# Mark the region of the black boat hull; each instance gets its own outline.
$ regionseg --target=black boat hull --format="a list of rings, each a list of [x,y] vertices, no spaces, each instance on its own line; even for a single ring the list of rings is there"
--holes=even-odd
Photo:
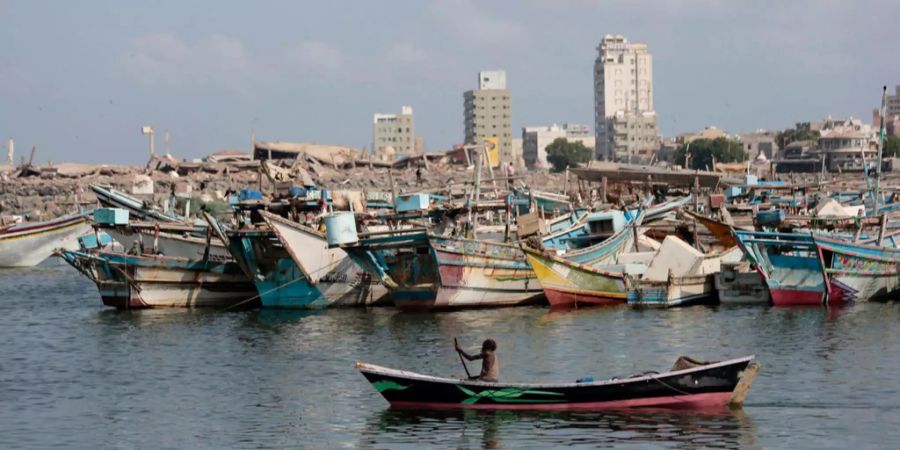
[[[594,382],[558,384],[508,384],[440,378],[360,363],[356,366],[383,397],[395,408],[435,409],[518,409],[541,410],[584,410],[640,408],[687,409],[719,408],[741,403],[758,368],[752,356],[660,374],[653,373],[625,378]],[[747,386],[739,388],[742,383]]]

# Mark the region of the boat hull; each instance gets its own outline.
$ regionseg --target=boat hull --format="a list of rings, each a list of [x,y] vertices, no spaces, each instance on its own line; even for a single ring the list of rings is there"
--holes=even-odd
[[[740,404],[759,366],[752,363],[753,356],[659,374],[651,373],[606,381],[557,384],[511,384],[441,378],[360,363],[356,366],[373,386],[393,407],[423,409],[484,409],[491,410],[514,409],[541,410],[590,410],[644,407],[686,409],[723,408],[730,404]]]
[[[816,237],[815,242],[823,260],[823,264],[828,285],[828,300],[832,303],[839,303],[859,301],[894,299],[900,290],[900,250],[889,246],[881,246],[863,245],[820,237]]]
[[[624,274],[620,273],[602,271],[525,247],[526,256],[540,283],[551,307],[560,308],[582,305],[590,305],[595,306],[624,304],[626,300],[626,284]]]
[[[292,309],[317,309],[342,306],[368,306],[387,303],[386,289],[374,281],[370,275],[358,267],[348,257],[335,265],[327,267],[329,271],[319,270],[316,282],[311,282],[310,278],[279,239],[273,231],[241,231],[228,233],[229,247],[231,254],[247,276],[254,281],[263,308]],[[303,257],[299,249],[295,249],[299,258]],[[303,252],[316,251],[316,246]]]
[[[634,289],[629,290],[627,302],[630,306],[639,307],[660,307],[664,308],[716,303],[716,291],[714,286],[713,275],[702,275],[704,276],[676,277],[666,282],[638,282]]]
[[[796,289],[780,287],[774,287],[770,286],[769,288],[772,304],[776,306],[801,306],[820,305],[824,304],[827,295],[822,291],[817,289],[813,290]]]
[[[434,296],[419,295],[415,296],[408,294],[424,292],[416,289],[393,296],[395,306],[402,310],[412,311],[480,307],[515,306],[536,303],[544,298],[544,293],[533,271],[528,265],[521,250],[516,246],[486,241],[476,241],[436,236],[429,236],[429,242],[437,270],[438,277],[434,286]]]
[[[37,223],[28,223],[4,229],[0,234],[0,267],[32,267],[39,264],[51,256],[55,250],[61,248],[69,250],[78,249],[78,238],[91,231],[89,214],[77,214],[48,221]]]
[[[247,307],[258,306],[255,288],[234,263],[224,263],[193,261],[178,258],[138,256],[110,253],[89,254],[66,251],[60,253],[64,260],[95,282],[104,305],[125,309],[160,308],[231,307],[242,305]]]

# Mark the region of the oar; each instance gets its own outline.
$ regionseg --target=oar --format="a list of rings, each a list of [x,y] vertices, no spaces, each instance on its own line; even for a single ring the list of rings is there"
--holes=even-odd
[[[466,364],[461,353],[458,350],[458,355],[467,375],[467,379],[471,377]],[[456,338],[454,338],[455,349],[456,348],[458,347],[458,342]]]

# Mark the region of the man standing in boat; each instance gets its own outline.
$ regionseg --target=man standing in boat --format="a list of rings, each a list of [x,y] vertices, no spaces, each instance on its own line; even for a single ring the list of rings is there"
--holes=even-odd
[[[483,343],[481,352],[472,356],[467,353],[455,342],[455,348],[458,353],[470,361],[482,359],[482,366],[481,373],[477,376],[470,377],[470,379],[491,382],[498,382],[499,374],[499,366],[496,354],[497,343],[492,339],[486,339]]]

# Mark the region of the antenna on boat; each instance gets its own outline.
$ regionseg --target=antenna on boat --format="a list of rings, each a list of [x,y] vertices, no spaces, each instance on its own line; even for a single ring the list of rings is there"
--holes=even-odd
[[[885,121],[887,97],[887,88],[886,84],[883,88],[883,92],[880,113],[880,119],[879,138],[877,155],[874,194],[874,214],[877,215],[879,208],[879,200],[880,194],[879,190],[880,186],[880,180],[882,169],[882,161],[885,133]]]

